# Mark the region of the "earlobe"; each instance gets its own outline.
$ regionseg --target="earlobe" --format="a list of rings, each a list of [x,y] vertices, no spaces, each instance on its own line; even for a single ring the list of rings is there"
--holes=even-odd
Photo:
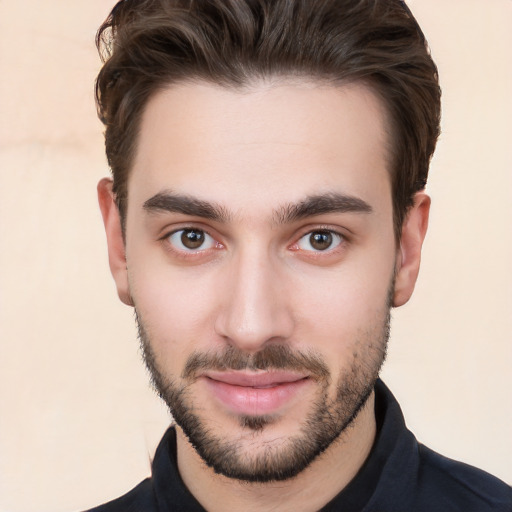
[[[418,275],[420,266],[422,245],[427,231],[430,206],[431,202],[430,197],[422,191],[415,194],[413,205],[408,212],[402,227],[400,245],[397,259],[397,263],[393,301],[393,306],[398,307],[406,303],[410,298],[413,292]]]
[[[112,190],[112,180],[108,178],[103,178],[98,184],[97,188],[99,204],[102,215],[106,233],[108,249],[110,269],[115,281],[119,298],[124,303],[133,307],[133,304],[129,290],[128,276],[125,251],[125,246],[118,207],[117,207]]]

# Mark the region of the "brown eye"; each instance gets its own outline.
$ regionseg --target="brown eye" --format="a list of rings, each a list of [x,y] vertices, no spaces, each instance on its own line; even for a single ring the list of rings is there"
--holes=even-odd
[[[333,238],[330,232],[315,232],[310,235],[310,243],[313,248],[320,251],[328,249],[332,244]]]
[[[195,249],[199,248],[203,244],[205,239],[205,233],[199,230],[187,229],[189,230],[183,230],[181,236],[181,241],[184,246],[189,249]]]
[[[196,251],[209,249],[215,246],[215,240],[203,230],[192,228],[187,228],[176,231],[168,236],[167,239],[169,243],[179,250],[184,251]]]
[[[319,230],[308,233],[298,241],[298,247],[303,250],[315,252],[327,251],[336,247],[342,242],[343,238],[340,234],[326,230]]]

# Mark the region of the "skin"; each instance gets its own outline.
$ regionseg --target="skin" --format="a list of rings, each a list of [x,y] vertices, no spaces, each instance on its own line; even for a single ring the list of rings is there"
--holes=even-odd
[[[313,83],[281,80],[273,83],[256,83],[242,92],[204,83],[176,85],[153,96],[143,115],[137,151],[129,179],[125,240],[108,178],[98,183],[99,200],[106,228],[110,265],[121,301],[136,308],[148,336],[160,372],[168,379],[182,384],[183,367],[192,353],[220,353],[230,346],[253,356],[272,344],[284,344],[294,351],[314,352],[326,363],[331,378],[327,391],[329,401],[335,399],[336,383],[352,369],[370,364],[374,346],[384,351],[382,333],[387,317],[390,286],[394,279],[391,301],[397,307],[409,300],[418,274],[422,244],[427,227],[430,198],[418,192],[402,228],[399,247],[394,239],[385,111],[376,96],[361,83],[336,87]],[[179,473],[190,491],[209,510],[318,510],[348,484],[368,456],[376,434],[372,394],[349,428],[298,476],[282,482],[248,484],[217,474],[203,462],[178,426],[177,431]],[[236,411],[221,402],[204,377],[189,383],[190,402],[209,429],[222,439],[236,439],[242,456],[249,460],[270,446],[277,451],[285,449],[289,438],[300,433],[300,427],[319,396],[319,383],[307,378],[300,391],[272,412],[273,423],[256,432],[241,426]],[[360,200],[369,207],[366,211],[332,211],[283,220],[284,214],[309,196],[336,194]],[[147,207],[156,196],[169,193],[215,204],[226,218],[213,218]],[[183,228],[194,228],[208,234],[204,245],[191,251],[179,244]],[[334,233],[334,243],[324,251],[311,246],[311,232]]]

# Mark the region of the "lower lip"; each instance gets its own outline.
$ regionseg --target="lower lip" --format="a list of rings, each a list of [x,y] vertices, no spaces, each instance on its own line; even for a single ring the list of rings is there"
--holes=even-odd
[[[267,415],[275,413],[284,407],[294,399],[309,381],[307,378],[292,382],[282,383],[272,387],[266,388],[257,388],[233,385],[208,378],[204,378],[207,384],[214,396],[232,412],[236,414],[255,416]]]

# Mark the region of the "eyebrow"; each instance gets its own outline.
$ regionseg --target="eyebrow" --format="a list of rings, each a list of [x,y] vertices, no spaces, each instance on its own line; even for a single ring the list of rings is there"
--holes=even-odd
[[[358,197],[337,193],[328,193],[309,196],[297,203],[291,203],[274,210],[273,219],[274,224],[288,224],[309,217],[330,213],[370,213],[374,210],[368,203]],[[176,194],[170,191],[164,191],[158,193],[143,203],[143,209],[150,213],[166,212],[179,213],[190,216],[195,216],[223,223],[229,222],[232,218],[227,209],[221,205],[188,195]]]
[[[153,213],[163,212],[180,213],[191,216],[201,217],[206,219],[225,223],[229,221],[230,216],[225,208],[217,204],[196,198],[192,196],[180,194],[176,194],[169,191],[163,191],[153,196],[143,203],[143,209],[148,212]]]
[[[372,213],[373,209],[368,203],[358,197],[336,193],[328,193],[326,194],[314,195],[306,197],[305,199],[297,203],[287,205],[280,208],[274,213],[274,221],[278,224],[284,224],[289,223],[309,217],[330,213],[362,213],[367,214]]]

